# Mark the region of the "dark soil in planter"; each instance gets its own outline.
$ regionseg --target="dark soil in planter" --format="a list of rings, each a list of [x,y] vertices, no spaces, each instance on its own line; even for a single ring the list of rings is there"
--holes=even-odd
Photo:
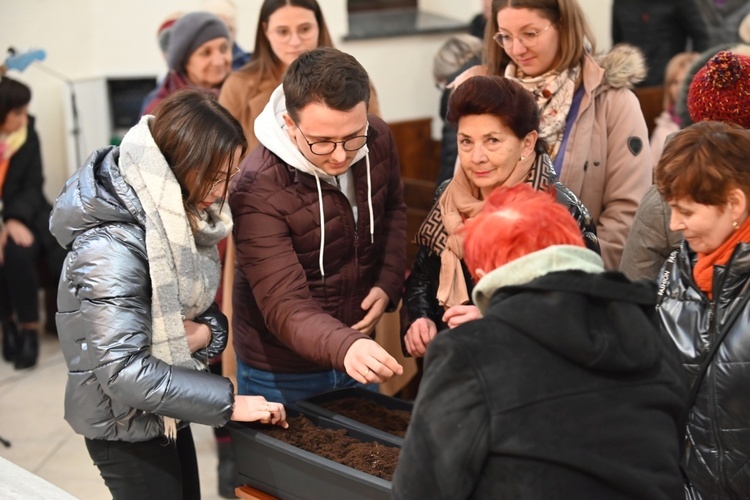
[[[355,469],[390,481],[394,474],[398,459],[399,449],[374,442],[367,443],[348,436],[345,429],[325,429],[317,426],[304,416],[288,418],[289,428],[285,429],[277,427],[263,430],[262,432],[278,440]]]
[[[390,409],[368,400],[356,397],[347,397],[318,404],[320,406],[353,420],[363,423],[380,430],[400,437],[404,437],[411,417],[411,412],[404,410],[394,409]]]

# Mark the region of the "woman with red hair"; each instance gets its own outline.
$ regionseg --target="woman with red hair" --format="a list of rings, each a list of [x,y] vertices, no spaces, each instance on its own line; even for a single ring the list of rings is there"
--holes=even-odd
[[[472,297],[484,316],[436,337],[427,352],[425,370],[393,482],[394,499],[525,498],[569,498],[646,499],[681,498],[684,489],[679,467],[678,427],[686,391],[678,374],[680,369],[671,346],[658,332],[653,320],[656,297],[655,285],[646,282],[632,283],[620,273],[605,272],[601,256],[585,247],[577,223],[551,195],[523,184],[497,189],[487,198],[482,212],[466,223],[464,257],[469,271],[478,281]]]

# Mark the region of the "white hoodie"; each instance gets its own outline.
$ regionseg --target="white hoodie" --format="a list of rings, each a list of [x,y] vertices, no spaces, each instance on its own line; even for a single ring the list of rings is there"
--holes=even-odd
[[[302,153],[291,139],[286,129],[287,127],[283,117],[286,112],[286,106],[283,85],[279,85],[272,94],[268,103],[254,123],[254,132],[260,143],[290,166],[300,171],[315,177],[318,192],[321,234],[319,264],[321,275],[325,278],[324,265],[325,231],[323,201],[322,191],[320,181],[321,179],[342,191],[349,201],[356,225],[358,218],[358,213],[355,187],[353,174],[350,169],[338,177],[328,174],[309,161]],[[372,209],[372,191],[370,169],[369,150],[367,144],[358,150],[349,167],[365,157],[366,161],[368,188],[368,205],[370,221],[370,229],[371,243],[374,242],[374,217]]]

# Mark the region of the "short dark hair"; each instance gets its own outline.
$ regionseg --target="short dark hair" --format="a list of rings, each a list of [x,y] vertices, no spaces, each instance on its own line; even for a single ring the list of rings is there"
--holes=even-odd
[[[184,201],[186,212],[193,223],[197,215],[195,208],[210,192],[225,163],[229,166],[226,176],[227,182],[234,169],[234,156],[237,148],[241,148],[241,157],[247,151],[247,142],[241,125],[213,96],[193,88],[185,88],[172,93],[159,104],[154,111],[154,118],[150,128],[155,143],[169,164],[181,186],[185,188],[188,174],[191,170],[197,172],[197,189],[190,190]]]
[[[31,91],[29,87],[22,83],[7,77],[0,77],[0,126],[4,123],[8,115],[12,110],[20,108],[29,104],[31,99]]]
[[[283,85],[287,111],[294,121],[298,121],[298,112],[312,102],[318,102],[338,111],[349,111],[362,101],[368,107],[370,95],[370,83],[368,73],[353,56],[331,47],[320,47],[300,55],[288,68],[283,80]]]
[[[474,76],[461,83],[453,92],[448,102],[447,120],[452,123],[457,123],[461,117],[469,115],[481,115],[488,114],[496,116],[503,124],[511,130],[518,139],[522,139],[533,130],[539,132],[540,118],[538,107],[532,94],[516,81],[498,76],[490,75],[488,76]],[[535,147],[536,153],[543,153],[546,148],[545,142],[539,137]]]

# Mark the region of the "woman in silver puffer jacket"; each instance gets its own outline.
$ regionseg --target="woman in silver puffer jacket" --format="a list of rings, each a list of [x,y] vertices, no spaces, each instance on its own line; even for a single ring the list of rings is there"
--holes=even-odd
[[[258,421],[286,426],[284,407],[258,396],[235,396],[230,380],[205,372],[206,361],[223,350],[227,340],[227,320],[213,303],[220,275],[216,244],[231,231],[231,214],[223,202],[229,181],[247,147],[241,127],[213,98],[192,89],[173,94],[129,131],[119,146],[96,150],[69,180],[55,203],[50,222],[51,232],[68,252],[59,287],[57,322],[59,337],[68,368],[64,416],[76,432],[85,436],[87,448],[114,498],[191,498],[200,496],[196,459],[189,422],[220,426],[229,420]]]

